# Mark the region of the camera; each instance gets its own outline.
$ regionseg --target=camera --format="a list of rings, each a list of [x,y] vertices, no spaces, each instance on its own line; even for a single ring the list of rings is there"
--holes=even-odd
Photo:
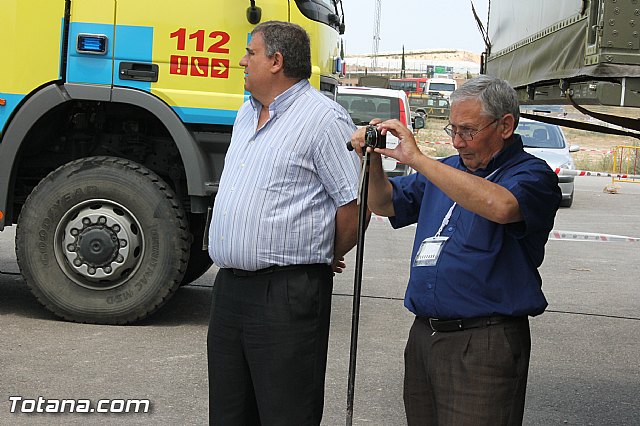
[[[365,137],[365,143],[367,147],[376,148],[386,148],[386,134],[382,135],[381,131],[376,126],[372,125],[368,125],[366,128]]]

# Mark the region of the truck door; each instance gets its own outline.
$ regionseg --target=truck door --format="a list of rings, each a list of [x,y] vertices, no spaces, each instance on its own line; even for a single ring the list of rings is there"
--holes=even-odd
[[[113,82],[113,51],[115,35],[114,28],[114,22],[115,0],[73,0],[71,4],[71,16],[69,28],[66,77],[66,82],[71,83],[112,86]]]
[[[5,126],[13,113],[24,98],[37,88],[58,79],[60,70],[60,38],[64,13],[64,2],[43,1],[29,2],[14,0],[1,2],[2,15],[0,27],[0,60],[3,64],[0,68],[0,141]]]

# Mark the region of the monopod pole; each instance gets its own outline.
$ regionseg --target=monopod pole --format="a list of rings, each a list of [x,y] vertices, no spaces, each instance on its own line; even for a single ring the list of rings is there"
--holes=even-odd
[[[356,261],[354,283],[351,335],[351,341],[348,380],[347,406],[346,425],[351,426],[353,417],[353,407],[355,383],[355,379],[359,318],[363,259],[364,253],[364,245],[366,226],[367,206],[367,202],[369,179],[370,156],[365,147],[363,161],[363,174],[361,182],[357,242]]]

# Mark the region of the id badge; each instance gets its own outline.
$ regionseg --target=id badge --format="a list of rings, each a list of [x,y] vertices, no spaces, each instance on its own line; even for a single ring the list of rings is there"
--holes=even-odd
[[[421,244],[416,255],[413,266],[435,266],[439,257],[445,242],[447,241],[449,237],[444,237],[441,236],[437,237],[430,237],[425,239]]]

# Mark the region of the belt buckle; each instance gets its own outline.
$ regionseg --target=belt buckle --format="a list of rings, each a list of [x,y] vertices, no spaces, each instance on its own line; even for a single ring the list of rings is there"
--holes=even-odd
[[[464,330],[465,328],[464,319],[446,320],[440,320],[436,318],[428,318],[429,325],[433,332],[439,331],[446,332]],[[434,326],[439,323],[441,323],[437,326]]]
[[[252,276],[252,271],[248,271],[240,269],[233,268],[232,270],[234,275],[240,277],[247,277]]]
[[[437,321],[436,322],[439,320],[432,318],[428,318],[428,322],[430,327],[434,332],[437,331],[435,327],[433,325],[433,321]]]

